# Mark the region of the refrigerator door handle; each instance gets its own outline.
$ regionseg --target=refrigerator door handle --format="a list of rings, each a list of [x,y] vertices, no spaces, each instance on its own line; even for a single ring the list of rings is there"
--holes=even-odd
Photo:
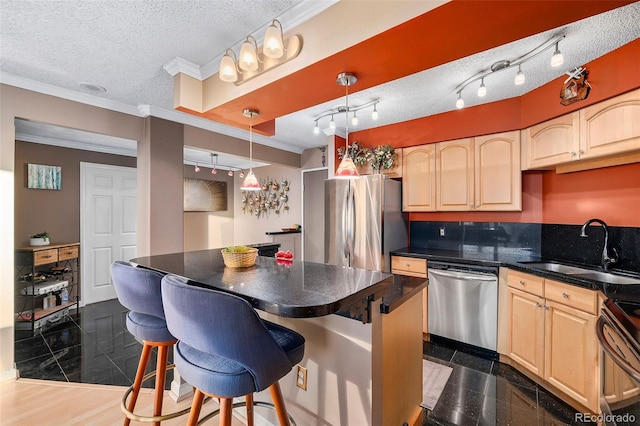
[[[347,206],[348,206],[349,194],[349,186],[347,186],[344,197],[342,213],[342,237],[343,245],[342,249],[344,257],[348,259],[349,255],[348,238],[349,240],[348,216],[349,214]]]
[[[349,210],[349,251],[351,258],[354,251],[355,242],[356,220],[355,191],[350,191]]]

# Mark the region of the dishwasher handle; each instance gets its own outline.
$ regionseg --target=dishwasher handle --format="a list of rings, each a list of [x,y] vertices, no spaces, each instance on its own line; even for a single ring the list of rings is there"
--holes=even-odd
[[[497,281],[497,276],[491,274],[481,273],[475,273],[472,271],[452,271],[436,269],[428,269],[428,273],[443,277],[454,278],[460,280],[490,281]]]

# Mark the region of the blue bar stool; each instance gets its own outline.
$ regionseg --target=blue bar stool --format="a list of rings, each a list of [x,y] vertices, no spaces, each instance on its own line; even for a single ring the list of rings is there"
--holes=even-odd
[[[156,426],[162,421],[188,413],[188,409],[162,416],[162,409],[166,371],[174,366],[167,366],[168,351],[177,342],[176,338],[169,332],[164,316],[161,290],[162,274],[147,269],[135,267],[126,262],[116,261],[111,266],[111,275],[113,284],[120,303],[129,310],[126,321],[128,331],[138,340],[143,342],[143,347],[134,383],[126,392],[122,401],[121,408],[125,416],[124,425],[128,426],[131,420],[153,422]],[[153,417],[140,416],[133,413],[142,383],[156,374]],[[157,348],[157,362],[155,372],[144,375],[153,347]],[[126,401],[131,392],[131,398],[127,407]]]
[[[219,425],[231,425],[233,407],[245,403],[232,404],[233,398],[246,396],[248,424],[252,424],[253,393],[269,388],[280,425],[288,425],[291,418],[287,413],[278,381],[288,373],[303,358],[305,340],[303,336],[289,329],[261,319],[253,308],[246,300],[225,292],[188,285],[185,279],[174,275],[167,275],[163,278],[162,289],[166,321],[170,332],[179,339],[174,352],[175,362],[181,376],[196,389],[187,425],[197,425],[204,396],[218,397],[220,401]]]

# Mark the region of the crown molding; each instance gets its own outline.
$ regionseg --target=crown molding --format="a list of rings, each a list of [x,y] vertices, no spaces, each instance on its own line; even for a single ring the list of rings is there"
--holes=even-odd
[[[0,83],[81,103],[144,118],[150,116],[164,119],[178,123],[195,127],[205,130],[248,141],[249,137],[248,131],[209,120],[179,111],[169,110],[144,104],[134,106],[71,90],[47,84],[5,73],[0,73]],[[253,142],[285,151],[300,154],[305,150],[299,147],[289,145],[271,137],[270,138],[254,133]]]
[[[0,83],[32,91],[73,101],[118,112],[136,116],[140,116],[137,107],[97,96],[76,91],[44,83],[7,73],[0,73]]]
[[[20,141],[48,145],[81,150],[96,152],[133,157],[137,157],[137,147],[132,149],[91,143],[83,141],[84,142],[71,141],[57,138],[40,136],[20,133],[15,133],[15,139]]]
[[[193,78],[203,81],[206,78],[203,78],[200,66],[196,64],[179,57],[175,57],[163,65],[163,69],[168,72],[172,76],[176,76],[179,72],[185,74]]]

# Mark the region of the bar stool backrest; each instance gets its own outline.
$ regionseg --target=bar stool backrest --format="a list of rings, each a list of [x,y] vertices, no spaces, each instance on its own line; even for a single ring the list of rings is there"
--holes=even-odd
[[[162,290],[166,320],[169,330],[179,341],[202,352],[213,354],[239,363],[253,374],[258,391],[267,388],[289,372],[292,366],[287,355],[275,340],[251,305],[245,300],[237,296],[217,290],[202,288],[187,284],[184,278],[173,275],[168,275],[163,278]]]
[[[118,298],[121,304],[131,311],[153,316],[164,319],[164,313],[161,288],[161,283],[163,275],[155,271],[143,268],[135,267],[127,262],[117,261],[111,264],[111,271],[112,281]]]

